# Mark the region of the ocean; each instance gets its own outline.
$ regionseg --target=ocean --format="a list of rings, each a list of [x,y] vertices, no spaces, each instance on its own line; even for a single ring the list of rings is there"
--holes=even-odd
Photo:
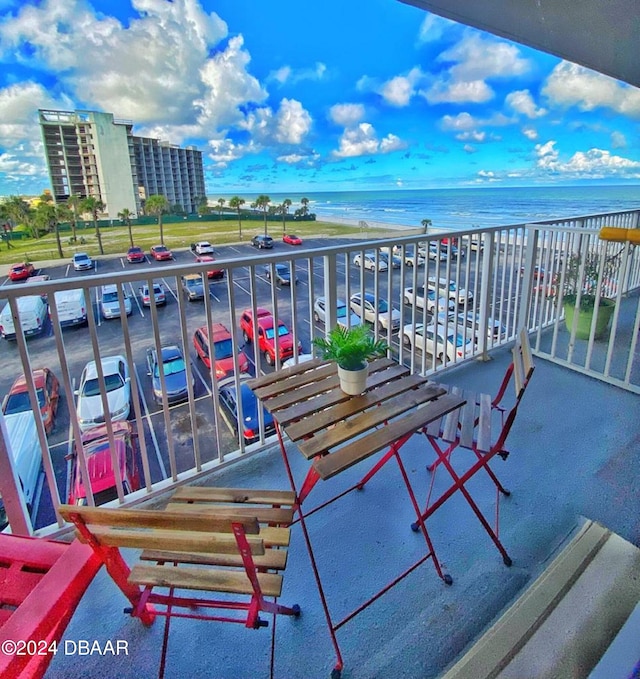
[[[407,190],[324,192],[308,192],[304,194],[269,194],[274,205],[288,198],[293,202],[289,213],[300,207],[299,198],[309,198],[309,210],[316,213],[318,219],[357,224],[361,219],[373,227],[379,223],[419,227],[423,219],[430,219],[434,229],[464,229],[477,226],[482,227],[500,226],[552,219],[574,217],[640,208],[640,185],[591,185],[576,187],[537,187]],[[255,197],[244,196],[247,206]]]

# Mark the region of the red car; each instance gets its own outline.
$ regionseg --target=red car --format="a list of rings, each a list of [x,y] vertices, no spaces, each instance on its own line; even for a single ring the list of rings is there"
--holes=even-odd
[[[283,242],[293,245],[301,245],[302,243],[302,239],[297,236],[293,234],[287,234],[283,236]]]
[[[138,246],[134,246],[129,248],[126,255],[128,263],[134,263],[145,262],[146,258],[145,254],[142,248]]]
[[[259,307],[257,311],[258,341],[259,351],[264,354],[266,362],[270,365],[274,365],[276,361],[275,339],[276,335],[275,321],[271,313],[266,309]],[[281,362],[293,356],[294,352],[294,342],[292,334],[283,322],[278,321],[278,353]],[[253,314],[251,309],[247,309],[241,314],[240,325],[246,342],[253,342]],[[302,353],[302,346],[298,341],[298,353]]]
[[[81,438],[91,487],[96,506],[117,499],[116,482],[106,425],[88,430]],[[115,450],[125,495],[137,490],[141,487],[137,463],[138,449],[137,437],[131,424],[127,421],[118,421],[112,423]],[[87,505],[87,492],[81,474],[77,458],[74,454],[68,503],[78,505]]]
[[[153,259],[157,261],[168,260],[173,259],[173,255],[171,251],[165,245],[161,244],[161,245],[152,246],[150,250],[150,254]]]
[[[11,281],[20,281],[25,280],[32,276],[35,272],[34,268],[32,264],[28,262],[23,262],[21,263],[13,264],[10,268],[9,273],[9,277]]]
[[[34,369],[32,373],[37,396],[46,433],[50,434],[54,427],[59,398],[59,382],[53,373],[47,368]],[[8,395],[3,399],[2,412],[7,415],[25,411],[31,411],[31,408],[25,375],[21,375],[14,382]]]
[[[234,373],[232,336],[230,332],[223,324],[213,323],[211,327],[215,367],[215,375],[217,379],[221,379]],[[193,341],[196,352],[207,368],[211,368],[208,340],[209,334],[207,326],[202,326],[195,331]],[[249,367],[248,358],[242,350],[238,352],[238,366],[240,374],[246,372]]]
[[[219,280],[224,278],[224,269],[219,269],[214,268],[207,271],[207,277],[210,279],[214,279]],[[203,255],[196,258],[196,262],[201,263],[211,263],[215,261],[215,259],[208,255]]]

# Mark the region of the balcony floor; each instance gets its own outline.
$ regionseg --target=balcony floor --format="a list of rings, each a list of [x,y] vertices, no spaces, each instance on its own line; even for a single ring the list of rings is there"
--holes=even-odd
[[[514,563],[508,568],[462,497],[454,496],[427,522],[440,561],[455,580],[450,588],[440,582],[430,559],[337,633],[345,661],[344,679],[426,679],[438,676],[543,569],[548,560],[580,523],[581,515],[598,521],[640,547],[639,397],[537,358],[536,370],[508,441],[511,454],[506,462],[497,457],[492,467],[513,495],[501,501],[500,536]],[[396,464],[391,462],[360,492],[351,493],[307,520],[330,607],[336,619],[342,617],[417,559],[425,543],[408,528],[413,515]],[[64,640],[128,640],[130,655],[115,657],[56,655],[46,675],[48,679],[83,677],[149,677],[157,674],[163,627],[161,618],[149,629],[123,613],[125,600],[102,569],[89,588],[66,630]],[[267,678],[270,630],[251,631],[241,626],[199,621],[172,620],[166,677],[213,677],[217,679]],[[278,618],[275,677],[288,679],[328,677],[335,659],[300,530],[298,525],[293,530],[282,603],[300,603],[304,614],[297,620]],[[213,475],[211,485],[246,487],[287,488],[287,482],[277,446]],[[437,377],[441,380],[480,391],[495,392],[509,359],[509,352],[499,349],[488,363],[469,363]],[[403,448],[403,459],[419,498],[424,498],[428,477],[424,464],[432,460],[425,438],[416,436]],[[365,462],[332,480],[318,483],[307,503],[318,502],[357,481],[369,467]],[[490,517],[496,489],[480,474],[469,488]],[[298,478],[304,477],[308,463],[293,449],[291,458]],[[446,482],[446,472],[440,470],[435,484]]]

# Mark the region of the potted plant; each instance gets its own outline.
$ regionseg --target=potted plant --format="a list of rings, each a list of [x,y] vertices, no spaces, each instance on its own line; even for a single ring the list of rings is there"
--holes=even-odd
[[[352,395],[359,395],[365,390],[368,371],[368,360],[375,357],[384,356],[388,348],[387,344],[383,339],[374,340],[367,326],[363,324],[349,328],[338,326],[330,330],[326,338],[317,338],[313,340],[314,344],[320,351],[323,357],[337,362],[341,389],[346,393]]]
[[[620,253],[609,256],[596,250],[589,250],[584,253],[575,253],[570,256],[565,273],[563,298],[562,298],[567,330],[572,331],[575,315],[577,315],[576,338],[589,340],[593,317],[597,310],[597,317],[594,338],[602,338],[606,333],[615,308],[615,300],[608,298],[607,293],[612,294],[616,284],[616,275],[620,260]],[[602,271],[602,279],[598,296],[598,283]],[[602,257],[606,257],[602,266]]]

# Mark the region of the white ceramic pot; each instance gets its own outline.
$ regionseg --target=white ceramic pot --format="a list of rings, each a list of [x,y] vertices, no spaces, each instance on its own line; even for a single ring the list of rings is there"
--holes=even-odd
[[[351,370],[345,369],[338,365],[338,373],[340,381],[340,386],[343,392],[350,395],[358,395],[363,393],[366,387],[366,383],[368,372],[368,363],[365,363],[363,368],[356,370]]]

